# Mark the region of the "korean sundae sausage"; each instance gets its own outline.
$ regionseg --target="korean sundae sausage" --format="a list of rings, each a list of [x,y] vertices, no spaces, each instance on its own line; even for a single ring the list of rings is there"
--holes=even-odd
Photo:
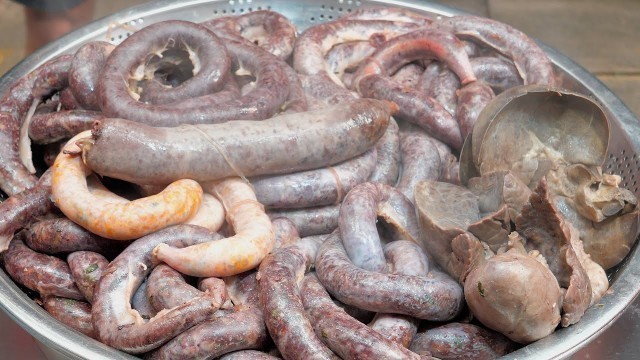
[[[131,353],[143,353],[156,348],[188,329],[212,316],[221,305],[214,297],[206,292],[184,304],[161,313],[148,320],[144,319],[138,311],[133,310],[130,301],[137,289],[156,264],[152,260],[152,251],[160,243],[167,243],[174,247],[182,247],[213,240],[219,239],[220,235],[201,227],[190,225],[176,225],[153,233],[139,239],[127,247],[117,258],[112,261],[104,272],[95,289],[92,311],[93,323],[100,341],[115,348]]]
[[[36,251],[51,255],[75,252],[78,251],[89,251],[98,253],[110,258],[121,252],[128,243],[106,239],[91,233],[67,218],[61,217],[62,218],[46,219],[37,222],[28,227],[24,242],[31,248]]]
[[[171,102],[196,97],[214,92],[221,89],[227,77],[230,66],[230,59],[225,47],[217,36],[203,26],[186,21],[170,20],[150,25],[132,34],[113,50],[106,60],[97,85],[97,99],[101,109],[108,115],[124,116],[128,114],[122,107],[134,105],[140,96],[138,82],[149,79],[152,84],[159,84],[154,78],[156,67],[146,65],[154,56],[162,57],[163,52],[172,48],[178,48],[188,52],[193,65],[194,75],[175,87],[161,86],[153,96],[153,102]]]
[[[85,298],[89,303],[93,303],[93,298],[95,286],[100,279],[109,262],[105,257],[97,253],[89,251],[77,251],[67,255],[67,262],[70,268],[74,280],[78,288]]]
[[[419,359],[421,357],[398,344],[387,339],[375,331],[345,313],[341,308],[334,304],[327,292],[314,274],[308,274],[302,282],[301,291],[303,304],[315,328],[316,332],[331,349],[343,359]]]
[[[358,184],[365,182],[376,165],[377,156],[377,148],[373,148],[362,154],[336,165],[323,168],[282,175],[261,177],[252,179],[251,182],[259,202],[269,208],[300,208],[336,204],[340,203],[348,191]]]
[[[298,282],[312,265],[321,240],[312,237],[303,239],[294,244],[278,250],[264,259],[260,266],[260,278],[259,283],[261,303],[264,313],[268,315],[265,319],[269,332],[281,353],[287,360],[312,358],[323,359],[336,359],[335,355],[322,343],[315,333],[302,304]]]
[[[462,308],[463,300],[463,291],[460,285],[454,280],[446,277],[436,278],[422,276],[391,274],[367,271],[354,266],[349,259],[338,235],[334,233],[330,238],[321,245],[316,258],[316,269],[318,277],[327,290],[340,301],[371,311],[409,315],[417,318],[438,321],[450,320],[457,315]]]
[[[92,132],[92,139],[82,144],[84,161],[96,173],[136,183],[164,185],[178,179],[192,179],[198,181],[209,181],[231,176],[251,176],[287,173],[324,167],[338,163],[363,153],[374,145],[385,131],[390,117],[397,108],[393,103],[371,99],[360,99],[322,110],[282,115],[263,121],[236,121],[220,124],[159,128],[119,119],[110,119],[97,123]],[[167,151],[158,152],[158,147]]]
[[[491,19],[465,15],[463,16],[445,17],[434,23],[452,31],[459,37],[472,40],[488,46],[511,59],[512,59],[525,85],[536,84],[555,86],[555,79],[550,60],[544,51],[531,39],[520,31],[506,24]]]
[[[69,88],[73,98],[81,108],[88,110],[100,110],[96,91],[100,78],[101,73],[109,55],[114,50],[115,46],[107,42],[99,41],[93,41],[86,44],[79,48],[74,55],[69,72]]]
[[[46,171],[38,181],[34,187],[15,194],[4,200],[0,205],[0,251],[6,250],[15,232],[21,228],[26,227],[38,217],[47,214],[55,208],[54,203],[50,200],[51,194],[51,171]]]
[[[5,269],[10,276],[17,282],[32,290],[39,292],[43,296],[56,296],[78,300],[84,300],[84,297],[77,287],[75,283],[70,269],[66,262],[56,257],[38,253],[28,248],[21,239],[16,238],[12,240],[7,251],[4,254]]]
[[[91,319],[91,305],[85,302],[71,299],[53,296],[48,296],[43,301],[43,307],[48,313],[59,321],[68,326],[92,338],[96,338],[96,336]]]
[[[48,61],[24,77],[16,81],[0,98],[0,121],[3,125],[0,135],[0,189],[10,196],[36,185],[37,179],[21,160],[21,155],[19,151],[19,140],[22,126],[28,111],[33,104],[48,95],[67,86],[68,73],[73,55],[63,55]]]

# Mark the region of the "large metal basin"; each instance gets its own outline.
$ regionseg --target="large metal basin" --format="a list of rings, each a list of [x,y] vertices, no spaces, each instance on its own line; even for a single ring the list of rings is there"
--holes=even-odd
[[[242,13],[259,9],[270,9],[280,12],[290,19],[302,30],[315,23],[334,19],[356,8],[382,5],[409,8],[419,11],[445,16],[451,16],[460,12],[444,6],[423,1],[411,1],[304,0],[292,1],[277,0],[179,1],[175,0],[150,3],[123,11],[90,24],[46,46],[24,60],[0,79],[0,93],[6,91],[11,83],[54,56],[72,52],[85,42],[92,40],[106,40],[117,44],[133,31],[155,22],[171,19],[181,19],[199,22],[213,17]],[[636,245],[625,260],[611,275],[611,289],[598,304],[590,308],[578,324],[558,330],[549,336],[508,355],[504,359],[543,359],[566,358],[594,339],[615,321],[632,302],[640,291],[640,251]],[[631,176],[639,173],[638,160],[640,149],[640,125],[637,118],[609,89],[586,70],[557,51],[543,45],[559,73],[563,75],[563,87],[590,95],[602,104],[612,120],[611,139],[605,171],[623,175],[623,184],[639,195],[638,185],[632,183]],[[135,359],[130,355],[117,351],[66,327],[54,319],[17,287],[4,271],[0,271],[0,307],[47,349],[51,357],[77,359]]]

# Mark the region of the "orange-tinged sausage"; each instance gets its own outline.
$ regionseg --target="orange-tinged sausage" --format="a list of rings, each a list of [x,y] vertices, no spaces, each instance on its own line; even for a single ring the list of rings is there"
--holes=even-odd
[[[98,193],[92,193],[87,186],[87,176],[91,175],[91,170],[82,162],[76,142],[91,135],[87,130],[77,135],[69,141],[53,165],[52,190],[52,198],[55,203],[67,217],[86,229],[100,236],[107,238],[119,240],[128,240],[135,239],[171,225],[182,223],[193,216],[200,206],[203,190],[196,181],[185,179],[173,182],[157,195],[142,198],[132,201],[113,201],[113,197]]]
[[[225,219],[225,213],[222,203],[214,195],[207,193],[203,193],[201,204],[197,212],[183,224],[197,225],[205,228],[211,231],[218,231],[224,223]],[[150,185],[139,185],[143,195],[147,196],[154,195],[162,191],[165,187]],[[90,191],[95,192],[99,190],[93,189],[90,183]]]
[[[186,224],[197,225],[206,228],[211,231],[218,231],[224,223],[225,217],[224,209],[222,203],[214,196],[204,192],[202,199],[201,205],[195,214],[184,223]]]
[[[222,202],[226,211],[227,221],[233,226],[236,235],[220,240],[195,245],[180,249],[164,244],[160,244],[154,249],[153,256],[159,261],[163,261],[180,272],[189,275],[201,277],[221,277],[234,275],[255,268],[272,249],[275,243],[275,233],[272,224],[263,207],[256,199],[255,193],[247,183],[239,178],[235,177],[226,179],[218,183],[203,184],[207,192],[214,193]]]

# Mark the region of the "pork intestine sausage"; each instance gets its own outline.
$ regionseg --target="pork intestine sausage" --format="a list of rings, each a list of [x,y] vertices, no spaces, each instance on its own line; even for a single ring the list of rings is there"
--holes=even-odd
[[[330,49],[336,45],[341,43],[355,41],[386,40],[407,32],[417,29],[419,25],[412,23],[398,23],[390,21],[376,20],[339,20],[316,25],[305,30],[299,37],[294,48],[293,61],[294,69],[300,73],[306,75],[326,74],[335,84],[342,85],[342,83],[329,67],[325,58]]]
[[[288,91],[288,96],[285,102],[281,107],[282,113],[294,113],[303,112],[309,110],[309,104],[301,81],[295,70],[287,64],[284,68],[289,84]]]
[[[54,218],[41,220],[29,226],[25,236],[25,243],[31,248],[36,251],[51,255],[81,251],[90,251],[99,253],[107,257],[111,258],[120,253],[127,244],[127,242],[115,241],[103,238],[91,233],[85,229],[66,218]]]
[[[187,224],[196,225],[206,228],[211,231],[218,231],[224,223],[225,217],[224,209],[221,202],[214,196],[204,192],[200,207],[196,213],[190,218],[183,223]]]
[[[245,310],[238,311],[230,314],[205,321],[178,335],[165,345],[146,356],[146,360],[193,359],[213,359],[226,353],[239,350],[264,348],[268,341],[268,333],[265,326],[262,311],[256,307],[252,307]]]
[[[384,248],[384,252],[385,258],[389,261],[390,273],[405,275],[426,276],[429,271],[429,262],[427,257],[423,250],[414,242],[406,240],[398,240],[388,243]],[[410,346],[413,338],[417,332],[419,323],[418,319],[406,315],[378,313],[369,325],[374,330],[375,330],[386,338],[399,344],[406,348]]]
[[[494,49],[500,53],[512,59],[525,85],[530,84],[538,84],[550,86],[555,86],[554,72],[549,59],[545,52],[531,39],[520,31],[506,24],[491,19],[474,16],[466,15],[439,19],[438,21],[434,21],[433,26],[441,27],[452,31],[459,37],[479,42]]]
[[[227,286],[224,280],[219,278],[211,277],[205,278],[200,278],[197,283],[197,289],[203,292],[207,292],[213,294],[223,301],[220,309],[213,315],[217,317],[223,312],[227,313],[225,312],[228,310],[233,311],[233,306]]]
[[[3,125],[3,129],[0,133],[0,189],[10,196],[36,185],[37,179],[26,167],[21,161],[18,146],[20,131],[26,114],[33,103],[34,99],[38,100],[47,95],[66,86],[68,73],[73,55],[63,55],[48,61],[12,85],[0,99],[0,121]]]
[[[398,116],[418,125],[449,145],[457,149],[461,149],[462,143],[459,126],[451,114],[432,98],[427,96],[416,90],[403,88],[400,84],[394,82],[389,78],[396,70],[409,63],[416,60],[434,58],[439,59],[457,74],[463,84],[467,84],[476,80],[463,45],[451,32],[428,28],[419,30],[400,36],[388,41],[365,62],[359,68],[353,84],[361,96],[388,100],[396,102],[399,106]]]
[[[274,249],[282,248],[288,245],[296,242],[300,240],[300,236],[297,229],[296,225],[290,220],[286,218],[282,217],[280,218],[271,218],[274,229],[275,236],[275,240]]]
[[[289,95],[289,78],[286,73],[289,65],[282,60],[257,46],[243,42],[222,40],[231,55],[232,68],[235,72],[250,71],[256,79],[254,89],[229,103],[220,102],[210,122],[219,122],[238,119],[259,120],[270,118],[279,112]]]
[[[311,273],[304,277],[301,287],[302,301],[317,334],[334,352],[344,359],[420,359],[420,356],[399,345],[387,339],[375,331],[348,315],[339,307],[335,305],[315,274]]]
[[[157,312],[151,304],[150,300],[147,294],[147,282],[145,279],[141,284],[135,292],[131,300],[131,305],[133,310],[137,311],[142,319],[148,320],[155,316],[156,316]]]
[[[41,101],[61,90],[65,89],[68,85],[68,76],[70,68],[70,64],[72,59],[71,55],[62,55],[46,62],[26,77],[34,76],[31,88],[29,89],[32,97]],[[31,104],[27,104],[18,100],[21,94],[12,94],[11,98],[18,101],[14,104],[19,108],[14,110],[20,110],[24,107],[28,108]]]
[[[513,62],[501,57],[491,56],[487,56],[483,57],[478,57],[470,59],[474,73],[479,80],[489,85],[493,90],[497,94],[515,86],[522,85],[522,80]]]
[[[308,100],[310,110],[316,110],[328,107],[329,106],[352,101],[356,98],[360,98],[358,94],[332,81],[327,73],[319,73],[312,75],[299,75],[302,87]]]
[[[152,258],[152,250],[160,243],[166,243],[178,248],[221,238],[220,236],[201,227],[189,225],[177,225],[156,232],[139,239],[126,248],[117,258],[112,261],[104,272],[95,289],[92,316],[94,326],[101,342],[117,349],[132,353],[143,353],[158,347],[172,338],[211,316],[220,306],[213,295],[206,293],[182,305],[158,314],[147,322],[138,312],[132,309],[130,301],[137,289],[156,264]]]
[[[158,264],[151,272],[147,280],[147,295],[151,304],[156,311],[161,311],[165,309],[171,309],[184,304],[198,297],[204,296],[204,292],[188,284],[180,273],[165,264]],[[227,300],[226,296],[226,292],[217,292],[219,293],[210,292],[209,295],[213,296],[215,303],[223,304]]]
[[[29,128],[29,136],[34,143],[39,144],[47,144],[70,138],[83,131],[90,130],[94,121],[103,119],[104,117],[100,112],[84,110],[63,110],[65,111],[54,112],[43,114],[35,114],[31,120]]]
[[[463,85],[476,81],[468,56],[464,50],[464,44],[449,31],[432,28],[424,28],[398,36],[383,43],[380,47],[358,70],[359,76],[363,77],[368,75],[379,74],[391,75],[407,64],[417,60],[436,59],[442,62],[457,75]]]
[[[74,281],[69,267],[66,262],[56,257],[38,253],[28,248],[19,237],[11,241],[8,248],[4,254],[5,269],[12,279],[30,289],[38,292],[43,296],[56,296],[79,300],[84,300],[84,297],[77,287]]]
[[[262,121],[236,121],[222,124],[206,125],[188,125],[175,128],[157,128],[121,119],[110,119],[96,124],[92,132],[93,141],[82,144],[84,161],[96,173],[140,184],[151,184],[164,185],[173,181],[186,178],[202,181],[209,181],[237,175],[251,176],[288,173],[324,167],[344,161],[362,153],[372,147],[385,131],[390,117],[396,108],[394,104],[372,99],[360,99],[325,109],[302,113],[286,114]],[[132,162],[131,154],[137,154]]]
[[[466,126],[467,121],[459,119],[467,115],[457,115],[458,103],[459,101],[467,102],[459,98],[460,82],[457,76],[449,69],[439,62],[433,62],[427,66],[426,70],[422,75],[418,84],[418,88],[422,91],[440,102],[443,106],[451,115],[456,116],[461,127]],[[471,66],[475,75],[479,82],[487,83],[496,93],[501,92],[514,86],[521,85],[522,81],[513,62],[507,60],[501,57],[492,57],[486,56],[482,57],[470,58]],[[485,89],[482,93],[488,93]],[[473,83],[468,86],[474,87]]]
[[[390,272],[396,274],[419,276],[427,276],[430,270],[430,263],[427,255],[423,249],[413,241],[403,240],[396,240],[385,245],[384,250],[385,258],[390,262]]]
[[[61,109],[68,110],[85,110],[80,104],[71,91],[72,90],[68,87],[59,92],[60,99]]]
[[[100,110],[96,90],[98,86],[100,75],[106,62],[108,56],[114,50],[115,46],[107,42],[99,41],[93,41],[85,44],[76,51],[73,58],[69,72],[69,89],[79,107],[88,110]]]
[[[215,31],[224,31],[227,36],[238,39],[243,38],[257,45],[281,59],[285,60],[291,55],[296,38],[296,28],[286,17],[274,11],[266,10],[257,10],[242,15],[217,18],[200,24]]]
[[[416,131],[401,134],[401,148],[403,172],[396,187],[402,193],[414,204],[414,192],[415,186],[419,181],[427,179],[432,180],[439,180],[441,176],[443,166],[438,150],[431,140],[431,137],[422,131]]]
[[[238,351],[224,355],[224,356],[220,357],[220,360],[272,360],[281,359],[279,358],[260,351],[252,350],[242,350]]]
[[[265,258],[259,268],[260,281],[259,279],[260,298],[263,311],[267,315],[265,321],[270,334],[281,354],[287,359],[336,359],[335,355],[324,345],[316,335],[304,309],[302,302],[298,283],[313,264],[318,247],[323,239],[313,238],[305,238],[292,245],[279,249]]]
[[[54,296],[48,296],[43,299],[43,307],[50,315],[62,323],[82,333],[87,336],[95,339],[97,337],[91,321],[91,305],[85,302],[77,300]]]
[[[425,70],[418,80],[417,89],[439,102],[451,115],[455,117],[457,113],[457,98],[456,91],[460,86],[460,81],[456,75],[441,62],[433,62],[426,66]]]
[[[225,211],[221,202],[214,195],[204,192],[200,206],[193,216],[186,220],[184,224],[196,225],[206,228],[211,231],[219,231],[225,220]],[[161,192],[164,188],[163,186],[151,185],[138,185],[138,189],[143,196],[155,195]],[[106,192],[100,192],[103,194],[109,196],[115,195],[105,188]],[[95,189],[90,189],[91,192],[97,194]],[[97,184],[101,184],[98,180]]]
[[[255,191],[259,202],[268,208],[301,208],[334,204],[339,204],[350,189],[367,180],[376,164],[377,156],[377,148],[373,148],[362,154],[333,166],[307,171],[276,176],[271,176],[251,179],[251,183]]]
[[[55,96],[55,94],[63,89],[67,88],[68,82],[69,65],[65,63],[59,63],[57,67],[52,68],[50,72],[34,80],[32,91],[33,101],[22,121],[21,127],[19,132],[18,145],[18,152],[21,160],[31,174],[35,174],[37,171],[34,166],[32,155],[31,141],[28,134],[31,121],[39,103],[44,101],[50,96]]]
[[[221,200],[226,210],[227,221],[233,226],[235,232],[234,236],[224,239],[179,249],[161,243],[154,251],[153,256],[158,261],[162,261],[184,274],[201,277],[217,277],[234,275],[255,268],[272,249],[275,243],[275,235],[272,223],[264,211],[264,207],[257,201],[254,193],[249,185],[239,178],[229,178],[218,183],[208,184],[203,185]]]
[[[465,46],[465,50],[470,57],[493,56],[499,54],[494,50],[481,44],[464,39],[462,39]]]
[[[514,351],[518,346],[500,333],[472,324],[454,322],[437,327],[418,334],[414,338],[410,349],[419,354],[429,354],[439,358],[474,359],[495,359]]]
[[[422,136],[429,138],[436,147],[442,161],[444,159],[449,155],[453,156],[451,147],[450,147],[439,140],[430,135],[419,127],[411,123],[407,122],[403,122],[400,131],[401,136],[405,136],[411,133],[418,133]]]
[[[262,349],[268,341],[268,333],[265,325],[264,316],[258,302],[259,293],[256,272],[251,271],[225,279],[230,296],[234,302],[236,311],[209,319],[180,334],[164,345],[147,356],[147,360],[196,358],[201,359],[211,359],[230,352],[247,349]]]
[[[106,61],[98,85],[98,100],[103,111],[110,115],[126,115],[118,111],[119,107],[116,102],[128,97],[135,101],[134,97],[138,97],[138,82],[154,78],[154,73],[147,71],[146,66],[148,61],[154,56],[161,56],[164,51],[171,48],[180,48],[188,53],[193,65],[193,76],[174,88],[168,86],[159,94],[154,94],[154,102],[174,102],[180,100],[204,95],[221,89],[230,68],[230,60],[226,49],[218,37],[206,28],[197,24],[185,21],[171,20],[150,25],[132,34],[113,50]]]
[[[296,28],[287,18],[277,12],[266,10],[260,10],[236,17],[236,25],[241,35],[281,59],[286,60],[292,54],[295,41],[296,41]]]
[[[181,124],[209,124],[241,119],[248,120],[260,120],[269,118],[278,112],[288,96],[289,85],[286,70],[287,64],[273,55],[253,44],[223,39],[224,46],[229,52],[233,72],[249,71],[256,77],[255,88],[239,97],[234,91],[227,90],[184,99],[176,102],[157,104],[146,104],[131,97],[121,80],[122,74],[109,72],[107,67],[102,75],[103,81],[98,89],[103,112],[108,116],[125,118],[145,123],[154,126],[177,126]]]
[[[480,113],[485,107],[495,96],[493,91],[489,85],[477,80],[476,82],[466,85],[457,91],[458,104],[457,105],[458,110],[457,115],[457,119],[463,138],[465,138],[471,133]]]
[[[260,308],[258,273],[256,270],[251,270],[232,276],[224,277],[223,281],[227,289],[229,297],[237,310],[242,310],[250,308]]]
[[[375,167],[368,180],[370,182],[377,182],[393,186],[395,186],[397,181],[400,170],[400,164],[401,158],[400,151],[400,145],[399,128],[397,123],[393,117],[391,117],[387,129],[376,145],[377,155],[377,161]]]
[[[334,233],[330,238],[321,245],[316,258],[316,270],[318,277],[327,290],[340,301],[352,305],[371,311],[404,314],[418,318],[436,321],[442,321],[451,319],[457,315],[462,308],[463,300],[463,292],[461,287],[454,279],[379,273],[364,270],[357,267],[349,260],[339,235]]]
[[[241,100],[237,114],[241,115],[253,112],[252,106],[257,102],[264,105],[254,116],[234,118],[230,113],[220,120],[213,121],[230,120],[238,118],[259,120],[267,118],[278,112],[291,113],[306,111],[308,107],[306,96],[298,75],[293,68],[283,61],[274,60],[269,54],[273,55],[281,60],[286,60],[290,55],[295,37],[295,28],[291,34],[290,23],[281,15],[271,11],[257,11],[247,14],[247,19],[237,22],[231,17],[218,18],[201,24],[206,27],[225,40],[225,44],[231,51],[234,73],[239,76],[246,76],[248,72],[253,74],[254,82],[247,86],[249,90],[241,92],[248,98]],[[269,23],[263,25],[271,32],[266,40],[259,34],[254,34],[251,30],[257,28],[251,25],[256,19],[261,17],[270,18]],[[283,87],[282,72],[286,79],[287,90]],[[264,68],[267,65],[278,66],[274,69]],[[239,33],[245,26],[247,33]],[[220,99],[217,103],[224,104],[224,100]],[[254,44],[258,40],[258,49]],[[277,37],[278,33],[285,37]],[[289,94],[283,98],[285,92]]]
[[[109,262],[105,257],[95,252],[87,251],[77,251],[67,255],[67,262],[71,271],[74,280],[77,287],[84,297],[89,303],[93,303],[93,298],[95,286],[101,277]]]
[[[293,56],[293,66],[301,75],[302,85],[308,97],[315,99],[319,102],[331,105],[351,100],[358,95],[344,88],[344,85],[324,58],[332,47],[342,43],[357,41],[371,41],[375,44],[415,29],[419,26],[412,23],[397,23],[390,21],[344,20],[337,20],[308,28],[298,39],[295,46]]]
[[[90,169],[85,165],[80,157],[76,141],[87,137],[89,132],[84,132],[77,135],[68,142],[64,150],[73,152],[69,155],[64,151],[59,154],[53,167],[51,192],[52,198],[58,208],[70,219],[95,234],[104,237],[117,240],[132,240],[171,225],[181,223],[193,216],[200,206],[202,194],[202,190],[199,184],[191,179],[179,180],[169,185],[159,194],[131,201],[125,201],[121,198],[114,201],[112,196],[97,195],[88,190],[87,177],[92,174]]]
[[[393,81],[401,85],[405,88],[415,88],[417,85],[421,75],[424,73],[425,68],[420,65],[416,63],[410,63],[403,66],[394,73],[391,77]]]
[[[215,278],[205,278],[202,283],[204,288],[198,289],[188,284],[182,274],[165,264],[160,264],[153,269],[147,280],[147,295],[151,304],[156,311],[161,311],[165,309],[171,309],[186,303],[200,296],[203,296],[206,290],[209,294],[214,297],[214,302],[221,304],[225,304],[229,299],[226,289],[222,280]]]
[[[329,206],[314,207],[298,209],[275,210],[273,209],[268,211],[269,218],[273,218],[283,217],[288,219],[294,223],[299,232],[300,236],[304,237],[331,233],[338,226],[338,222],[340,205],[327,205]]]
[[[51,212],[55,207],[53,203],[50,199],[51,193],[51,171],[47,170],[40,178],[35,186],[13,195],[6,199],[0,203],[0,252],[6,250],[16,231],[29,225],[33,219]]]
[[[383,313],[377,313],[369,325],[372,330],[374,330],[385,338],[406,348],[409,348],[411,341],[416,333],[420,322],[420,320],[407,315]]]
[[[345,83],[342,76],[349,70],[354,71],[360,63],[373,54],[377,49],[377,44],[372,41],[349,41],[351,42],[340,43],[333,46],[326,54],[325,58],[329,70],[344,82],[344,84],[349,88],[350,86]]]
[[[405,196],[393,187],[377,183],[363,183],[353,188],[347,195],[340,208],[339,226],[342,242],[354,265],[366,270],[382,272],[386,272],[386,262],[376,224],[377,217],[381,216],[387,222],[401,232],[408,238],[417,241],[420,237],[414,207]]]
[[[347,304],[343,303],[336,299],[333,299],[333,302],[339,307],[343,309],[346,313],[360,322],[366,324],[370,323],[375,317],[376,313],[366,310]]]

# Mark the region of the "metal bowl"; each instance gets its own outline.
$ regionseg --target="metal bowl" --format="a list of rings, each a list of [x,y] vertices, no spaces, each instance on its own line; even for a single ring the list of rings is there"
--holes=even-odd
[[[260,9],[271,9],[279,12],[291,19],[300,31],[318,22],[330,21],[359,7],[388,6],[407,8],[415,11],[444,16],[451,16],[462,12],[441,5],[415,0],[362,1],[358,0],[300,0],[296,1],[272,0],[229,0],[225,1],[207,0],[180,1],[176,0],[165,0],[146,4],[120,12],[97,21],[71,33],[39,50],[21,62],[0,79],[0,94],[7,90],[12,82],[31,71],[44,62],[58,55],[72,52],[85,42],[93,40],[106,40],[117,44],[134,31],[152,23],[172,19],[180,19],[199,22],[213,17],[238,14]],[[555,333],[506,356],[505,359],[543,359],[566,358],[594,339],[615,321],[632,302],[640,291],[640,251],[637,245],[611,276],[611,289],[598,304],[590,308],[580,322],[567,328],[558,329]],[[611,140],[604,169],[608,172],[622,175],[622,185],[639,194],[640,184],[632,179],[639,173],[640,127],[638,120],[624,104],[602,83],[580,66],[555,50],[542,44],[542,48],[547,52],[562,80],[562,87],[591,96],[601,104],[611,119]],[[4,271],[0,271],[0,307],[38,341],[46,347],[49,356],[59,358],[84,359],[135,359],[134,357],[106,346],[63,325],[51,317],[21,290],[15,284]]]
[[[470,178],[479,176],[483,173],[500,170],[513,170],[513,161],[523,156],[530,148],[523,145],[530,130],[542,143],[556,151],[568,162],[596,166],[602,165],[607,158],[607,147],[610,141],[609,120],[606,113],[599,104],[590,97],[573,91],[536,84],[513,87],[499,94],[488,103],[479,115],[472,132],[466,139],[460,153],[460,164],[459,177],[462,184],[467,186]],[[490,166],[482,171],[482,162],[489,161]],[[529,185],[534,186],[539,179],[535,177]],[[482,146],[486,139],[489,146]],[[515,130],[525,130],[529,131],[520,133]]]

